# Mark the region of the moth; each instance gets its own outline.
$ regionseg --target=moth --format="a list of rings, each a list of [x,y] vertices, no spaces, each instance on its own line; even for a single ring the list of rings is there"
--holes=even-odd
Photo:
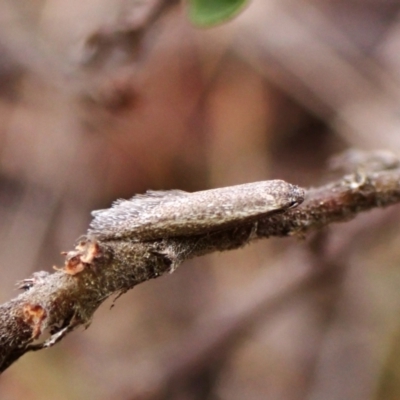
[[[148,191],[144,194],[136,195],[128,200],[118,200],[114,202],[111,208],[92,212],[93,218],[88,233],[97,237],[102,240],[112,240],[124,238],[128,238],[134,241],[145,241],[180,236],[189,236],[202,234],[228,228],[238,223],[254,220],[256,218],[278,212],[282,212],[301,203],[304,199],[304,189],[281,180],[270,180],[190,193],[181,190],[159,191]]]

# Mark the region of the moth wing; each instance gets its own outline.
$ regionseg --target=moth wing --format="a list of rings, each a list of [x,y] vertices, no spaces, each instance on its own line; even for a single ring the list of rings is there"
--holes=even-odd
[[[89,233],[97,235],[102,238],[106,238],[114,235],[119,237],[133,234],[131,227],[128,232],[124,232],[127,226],[134,227],[140,226],[140,217],[149,213],[154,207],[158,206],[164,202],[172,200],[176,198],[188,195],[190,193],[179,190],[157,191],[149,190],[144,194],[137,194],[128,200],[122,199],[117,200],[113,203],[111,208],[92,211],[91,214],[94,218],[90,224]],[[127,223],[128,219],[130,223]]]

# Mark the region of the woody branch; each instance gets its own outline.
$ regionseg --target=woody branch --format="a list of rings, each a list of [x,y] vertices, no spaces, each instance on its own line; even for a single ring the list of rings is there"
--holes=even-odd
[[[276,236],[280,237],[291,236],[302,237],[311,231],[320,229],[332,223],[347,221],[353,218],[360,212],[379,207],[384,207],[400,202],[400,169],[397,164],[390,169],[377,171],[361,170],[323,186],[307,190],[304,203],[299,207],[244,223],[239,223],[226,230],[192,236],[185,236],[140,242],[133,242],[127,239],[119,239],[103,241],[94,236],[82,237],[75,249],[65,254],[65,266],[52,274],[41,272],[35,273],[32,277],[21,282],[20,287],[26,291],[0,307],[0,370],[3,371],[26,352],[48,347],[60,340],[69,332],[81,325],[87,326],[98,306],[111,295],[123,293],[140,283],[172,271],[181,263],[187,259],[213,252],[238,248],[254,240]],[[45,332],[52,334],[48,340],[41,340]]]

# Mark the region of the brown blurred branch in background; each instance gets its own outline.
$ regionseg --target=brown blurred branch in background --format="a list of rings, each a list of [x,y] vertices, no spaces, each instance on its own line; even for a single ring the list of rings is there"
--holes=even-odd
[[[0,306],[0,370],[4,370],[26,352],[41,349],[53,345],[78,326],[89,324],[94,312],[102,302],[114,293],[122,294],[136,285],[174,270],[184,260],[212,252],[238,248],[256,239],[274,236],[301,236],[310,231],[322,228],[333,222],[346,221],[356,216],[359,212],[400,202],[400,170],[398,160],[391,154],[382,152],[368,153],[354,152],[341,160],[353,168],[352,161],[357,160],[356,172],[326,185],[308,190],[305,202],[299,207],[282,213],[256,219],[251,222],[240,222],[221,231],[139,242],[124,238],[104,241],[92,235],[82,238],[74,250],[67,253],[64,268],[53,274],[37,273],[30,279],[23,280],[19,287],[27,291],[16,298]],[[43,339],[44,333],[51,333],[49,339],[35,343],[38,339]]]

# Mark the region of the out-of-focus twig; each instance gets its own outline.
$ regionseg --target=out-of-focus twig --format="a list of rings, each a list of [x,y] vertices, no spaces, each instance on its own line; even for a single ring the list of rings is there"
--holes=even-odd
[[[286,1],[259,2],[257,12],[246,27],[245,19],[235,42],[235,51],[264,76],[269,76],[291,96],[325,120],[330,121],[336,130],[342,133],[345,140],[355,146],[362,142],[364,148],[376,149],[383,143],[390,144],[391,148],[399,148],[397,133],[400,122],[396,111],[400,92],[399,79],[379,60],[365,57],[356,44],[335,24],[311,2],[286,0]],[[280,73],[275,73],[277,65]]]
[[[353,218],[360,212],[379,207],[389,206],[400,201],[400,169],[396,163],[390,163],[391,170],[376,171],[376,163],[372,172],[368,168],[369,157],[365,157],[363,166],[356,172],[326,185],[307,190],[305,202],[299,207],[277,214],[258,217],[235,223],[216,231],[191,234],[186,233],[176,237],[136,241],[131,238],[106,237],[92,234],[82,238],[75,249],[65,254],[66,258],[65,267],[53,274],[39,273],[21,282],[20,287],[26,291],[16,298],[0,306],[0,370],[4,370],[26,352],[49,347],[64,337],[68,332],[81,325],[88,325],[95,310],[106,298],[115,293],[123,293],[140,283],[172,271],[184,260],[216,251],[221,251],[238,248],[254,240],[274,236],[302,236],[311,231],[322,228],[334,222],[346,221]],[[51,337],[45,341],[35,342],[40,340],[44,332],[50,332]]]

